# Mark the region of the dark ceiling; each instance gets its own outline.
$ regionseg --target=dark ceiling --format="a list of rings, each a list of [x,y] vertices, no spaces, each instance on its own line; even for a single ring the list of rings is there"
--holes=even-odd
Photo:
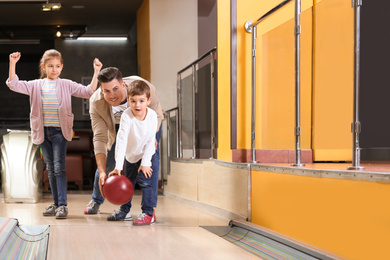
[[[122,35],[128,35],[132,26],[136,20],[136,12],[144,0],[57,0],[46,1],[30,0],[0,0],[0,40],[44,39],[48,40],[56,38],[55,34],[59,29],[62,33],[62,37],[69,37],[71,30],[74,37],[84,32],[83,36]],[[42,12],[42,4],[51,3],[60,3],[62,8],[58,11]]]

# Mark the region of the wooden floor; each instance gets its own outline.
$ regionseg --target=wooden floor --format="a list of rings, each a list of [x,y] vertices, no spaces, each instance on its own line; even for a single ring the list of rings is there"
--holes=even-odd
[[[90,198],[90,192],[82,192],[68,193],[68,201],[69,217],[65,220],[58,220],[53,217],[43,217],[42,213],[45,207],[52,203],[51,195],[45,193],[42,200],[36,204],[23,204],[4,203],[3,197],[0,193],[0,216],[15,218],[19,220],[20,225],[50,225],[50,233],[48,255],[48,260],[75,259],[182,259],[188,260],[195,259],[203,260],[208,259],[259,259],[259,258],[204,229],[200,226],[227,226],[230,220],[201,208],[189,205],[172,197],[160,196],[156,210],[157,222],[150,226],[133,226],[131,221],[108,222],[106,218],[118,207],[107,202],[101,206],[101,213],[96,215],[84,215],[83,211]],[[140,208],[141,196],[136,194],[133,199],[133,206],[131,212],[134,219],[141,212]]]

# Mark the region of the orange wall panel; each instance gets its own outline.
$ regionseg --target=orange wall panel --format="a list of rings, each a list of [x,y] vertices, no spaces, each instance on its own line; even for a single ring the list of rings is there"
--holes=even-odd
[[[390,210],[385,199],[390,197],[390,184],[339,179],[323,178],[257,171],[252,171],[252,194],[251,198],[252,204],[252,222],[345,257],[356,260],[377,259],[390,259],[390,253],[387,245],[390,232]]]

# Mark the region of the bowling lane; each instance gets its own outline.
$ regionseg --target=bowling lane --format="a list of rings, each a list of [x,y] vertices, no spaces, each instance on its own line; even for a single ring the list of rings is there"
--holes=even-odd
[[[17,218],[21,225],[50,225],[50,236],[48,254],[48,259],[112,259],[142,259],[147,258],[164,259],[259,259],[259,258],[204,229],[200,226],[227,226],[230,220],[201,208],[189,205],[170,197],[160,196],[156,210],[157,223],[150,226],[133,226],[131,222],[109,222],[105,220],[118,206],[107,203],[102,205],[100,214],[94,215],[84,215],[83,211],[90,198],[90,193],[82,192],[85,194],[68,194],[69,218],[64,220],[58,220],[52,217],[43,217],[42,213],[45,207],[51,203],[51,194],[45,194],[43,200],[36,204],[5,204],[1,199],[0,210],[2,216]],[[141,211],[140,207],[141,197],[136,191],[133,201],[132,215],[134,219]]]

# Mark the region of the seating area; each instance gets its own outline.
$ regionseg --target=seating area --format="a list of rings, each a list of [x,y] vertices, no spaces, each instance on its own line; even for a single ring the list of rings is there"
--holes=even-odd
[[[67,147],[66,164],[66,170],[68,183],[75,184],[79,190],[88,189],[92,189],[93,183],[93,179],[96,168],[95,156],[94,156],[92,139],[93,135],[91,130],[76,130],[72,141],[68,143]],[[43,173],[43,178],[44,190],[47,191],[49,187],[48,173],[46,169]]]

